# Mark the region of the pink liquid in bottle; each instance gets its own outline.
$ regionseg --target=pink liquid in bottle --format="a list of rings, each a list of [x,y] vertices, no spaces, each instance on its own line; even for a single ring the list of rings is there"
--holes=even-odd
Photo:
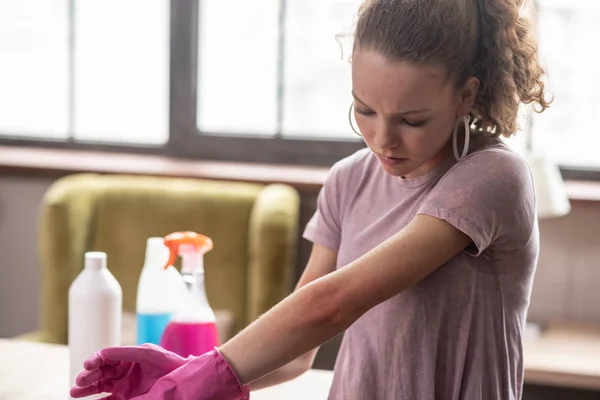
[[[166,327],[160,342],[160,345],[167,350],[174,352],[183,357],[187,357],[191,355],[198,356],[214,349],[214,347],[219,345],[219,338],[217,328],[215,322],[200,323],[171,321]]]

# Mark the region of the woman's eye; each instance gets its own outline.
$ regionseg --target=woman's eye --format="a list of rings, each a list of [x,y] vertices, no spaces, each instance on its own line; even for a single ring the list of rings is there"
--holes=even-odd
[[[427,121],[421,121],[417,122],[411,121],[405,119],[404,121],[408,126],[415,127],[420,127],[426,124]]]
[[[404,119],[401,119],[401,122],[411,127],[419,127],[423,126],[428,122],[426,121],[412,121]],[[355,109],[356,113],[361,115],[368,116],[372,116],[376,114],[374,111],[368,110],[363,109],[355,107]]]
[[[367,110],[363,110],[355,107],[355,111],[359,114],[367,116],[371,116],[375,114],[375,112]]]

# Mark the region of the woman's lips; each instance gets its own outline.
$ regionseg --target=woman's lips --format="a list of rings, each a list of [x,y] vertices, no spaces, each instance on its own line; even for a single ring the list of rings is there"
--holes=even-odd
[[[388,157],[381,155],[379,157],[382,162],[383,163],[390,166],[397,166],[402,164],[409,160],[406,158],[392,157]]]

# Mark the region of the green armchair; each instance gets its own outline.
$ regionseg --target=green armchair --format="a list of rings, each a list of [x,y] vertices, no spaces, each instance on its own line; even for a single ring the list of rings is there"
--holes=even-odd
[[[247,183],[158,177],[87,174],[75,174],[56,180],[43,199],[39,230],[39,260],[42,271],[41,306],[39,330],[23,335],[18,339],[67,344],[68,320],[68,288],[83,266],[84,252],[89,251],[105,251],[108,257],[108,266],[123,288],[123,308],[125,313],[134,314],[138,279],[143,263],[147,237],[162,236],[177,231],[195,231],[213,238],[215,248],[205,257],[207,294],[214,311],[226,310],[232,318],[232,333],[237,332],[293,291],[294,267],[298,234],[299,194],[292,187],[280,184],[261,185]]]

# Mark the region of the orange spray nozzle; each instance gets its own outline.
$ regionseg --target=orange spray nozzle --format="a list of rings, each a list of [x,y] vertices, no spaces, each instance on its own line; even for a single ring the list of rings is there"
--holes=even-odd
[[[164,244],[169,250],[170,254],[169,259],[164,268],[165,269],[174,264],[176,259],[179,254],[179,250],[182,245],[192,246],[198,253],[204,254],[213,249],[213,242],[209,237],[193,232],[187,231],[189,232],[175,232],[164,237]]]

